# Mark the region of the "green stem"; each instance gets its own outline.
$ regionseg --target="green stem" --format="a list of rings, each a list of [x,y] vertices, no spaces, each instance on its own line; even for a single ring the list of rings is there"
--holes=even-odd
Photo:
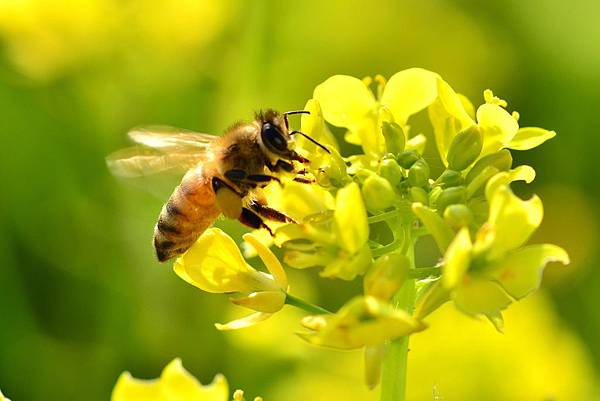
[[[368,223],[370,224],[379,222],[387,220],[391,217],[394,217],[398,215],[399,211],[397,210],[394,210],[390,211],[379,214],[369,217],[368,218]]]
[[[406,396],[407,378],[407,368],[409,337],[405,336],[391,341],[387,344],[387,348],[383,363],[381,387],[381,401],[404,401]],[[397,293],[393,296],[392,303],[395,308],[404,310],[411,315],[413,311],[416,295],[415,279],[409,279]],[[415,270],[414,259],[414,243],[409,236],[407,239],[406,255],[409,259],[411,264],[411,270]],[[415,272],[411,271],[409,277],[413,276]]]
[[[296,307],[312,314],[330,314],[333,313],[317,305],[312,304],[301,299],[293,296],[290,294],[286,294],[286,298],[285,303],[292,306]]]
[[[438,276],[441,274],[441,270],[439,266],[436,266],[432,267],[426,267],[411,269],[409,272],[409,278],[416,279],[423,279],[432,276]]]

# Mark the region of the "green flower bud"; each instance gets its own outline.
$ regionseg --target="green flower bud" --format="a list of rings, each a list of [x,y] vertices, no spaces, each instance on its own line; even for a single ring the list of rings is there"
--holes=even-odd
[[[389,181],[375,174],[374,174],[365,179],[362,189],[363,198],[366,206],[369,211],[379,211],[392,206],[395,197],[395,193]]]
[[[408,177],[409,182],[411,186],[421,187],[425,185],[428,181],[430,172],[429,167],[426,161],[421,158],[412,165],[409,170]]]
[[[381,163],[379,168],[379,172],[382,177],[389,181],[392,186],[396,186],[403,178],[402,170],[398,163],[394,159],[390,159],[386,158]]]
[[[403,151],[405,147],[406,137],[401,126],[393,122],[384,121],[382,124],[382,132],[385,139],[386,151],[394,154],[398,154]]]
[[[412,187],[411,186],[410,191],[411,198],[413,202],[418,202],[428,206],[429,203],[429,199],[428,194],[423,188],[417,187]]]
[[[461,204],[452,204],[447,206],[445,210],[443,215],[446,222],[453,228],[458,230],[463,227],[468,227],[473,220],[473,214],[469,208],[465,205]]]
[[[469,183],[485,169],[486,167],[491,166],[495,167],[501,171],[506,171],[510,169],[512,165],[512,157],[510,151],[505,149],[499,151],[485,156],[476,162],[472,169],[470,170],[465,179],[466,183]]]
[[[406,169],[409,169],[415,162],[421,158],[420,154],[417,151],[413,150],[407,150],[397,155],[397,160],[400,166]]]
[[[435,182],[444,188],[453,187],[458,186],[463,184],[463,178],[460,172],[452,170],[445,170]]]
[[[443,190],[440,186],[436,186],[431,189],[431,190],[428,197],[429,199],[429,204],[436,204],[437,200],[437,199]]]
[[[483,139],[481,131],[477,125],[472,125],[456,135],[449,147],[447,158],[449,168],[453,170],[461,171],[465,169],[475,161],[481,152],[483,144]]]
[[[443,213],[447,206],[454,204],[461,204],[466,202],[466,196],[465,187],[459,186],[445,189],[441,192],[437,199],[437,210]]]
[[[364,291],[365,295],[370,295],[386,301],[390,299],[398,291],[405,281],[408,275],[410,263],[406,256],[399,253],[391,253],[381,257],[375,261],[365,275],[363,283]]]

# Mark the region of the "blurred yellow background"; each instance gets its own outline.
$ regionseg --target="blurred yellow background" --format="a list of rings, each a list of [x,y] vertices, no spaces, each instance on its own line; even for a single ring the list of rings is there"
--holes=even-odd
[[[129,370],[137,377],[156,377],[166,363],[179,355],[185,366],[205,383],[222,371],[233,387],[274,400],[338,399],[349,400],[377,399],[377,391],[369,392],[362,384],[361,354],[312,349],[291,334],[299,328],[296,311],[287,310],[260,326],[237,333],[218,333],[211,324],[224,321],[233,313],[225,297],[200,293],[154,260],[150,239],[157,215],[173,183],[123,182],[110,176],[103,161],[106,154],[126,145],[126,130],[138,124],[168,124],[216,134],[238,119],[250,119],[257,108],[298,109],[310,98],[314,87],[332,74],[388,76],[413,65],[439,72],[454,88],[480,104],[482,90],[491,88],[521,114],[521,123],[557,130],[558,137],[531,152],[514,154],[516,162],[535,166],[539,178],[522,192],[542,195],[547,217],[533,241],[558,243],[571,253],[572,266],[548,268],[541,294],[511,307],[506,317],[506,335],[498,335],[489,324],[465,318],[448,305],[431,317],[431,329],[414,336],[410,353],[409,400],[592,400],[600,394],[600,281],[598,243],[600,125],[598,118],[600,75],[600,3],[593,0],[536,2],[511,0],[503,2],[436,1],[341,1],[81,0],[0,0],[0,249],[4,258],[0,270],[0,389],[13,400],[107,400],[120,371]],[[335,309],[360,286],[320,279],[314,272],[290,272],[290,283],[297,293]],[[219,222],[239,234],[243,230],[237,223]]]

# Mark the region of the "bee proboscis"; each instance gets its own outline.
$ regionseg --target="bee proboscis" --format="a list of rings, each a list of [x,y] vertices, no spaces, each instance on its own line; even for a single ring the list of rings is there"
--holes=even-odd
[[[304,164],[309,161],[294,150],[293,136],[299,133],[328,152],[327,148],[300,131],[289,131],[287,115],[309,113],[305,111],[292,111],[282,114],[273,110],[257,113],[254,121],[247,123],[237,123],[220,136],[199,133],[168,127],[135,128],[129,132],[129,137],[139,145],[118,151],[107,157],[107,164],[114,175],[125,177],[137,177],[159,173],[187,171],[162,209],[154,230],[154,246],[158,260],[164,262],[185,252],[210,225],[222,214],[228,218],[236,219],[253,229],[264,228],[273,234],[263,219],[285,222],[294,222],[292,218],[268,206],[267,201],[256,189],[263,187],[272,181],[279,181],[278,176],[283,172],[296,174],[295,180],[302,182],[312,182],[304,177],[305,169],[297,170],[293,162]]]

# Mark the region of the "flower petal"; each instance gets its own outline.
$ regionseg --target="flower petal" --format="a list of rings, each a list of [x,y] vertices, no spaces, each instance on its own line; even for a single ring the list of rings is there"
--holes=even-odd
[[[494,265],[492,276],[498,281],[511,296],[517,299],[521,299],[533,291],[539,288],[541,282],[543,270],[547,263],[552,262],[560,262],[565,265],[569,263],[569,257],[565,250],[555,245],[549,244],[539,244],[537,245],[532,245],[513,251],[508,254]]]
[[[339,149],[335,138],[326,125],[323,116],[322,110],[319,102],[315,99],[309,99],[304,108],[307,111],[311,114],[303,114],[301,118],[301,131],[308,135],[315,140],[330,148]],[[296,136],[297,146],[308,151],[310,154],[316,151],[320,151],[317,146],[302,136]]]
[[[269,248],[263,245],[257,237],[249,233],[243,235],[243,239],[251,245],[256,251],[270,273],[283,291],[287,291],[288,285],[288,281],[286,273],[278,259]]]
[[[456,287],[452,293],[452,297],[456,306],[465,313],[474,315],[481,314],[492,315],[506,308],[512,301],[508,295],[499,284],[491,281],[468,277],[460,286]]]
[[[469,268],[471,261],[472,242],[471,241],[468,228],[464,227],[458,233],[448,248],[444,256],[444,262],[442,280],[443,286],[450,289],[458,285],[462,280]]]
[[[480,106],[477,111],[477,121],[483,133],[484,142],[482,155],[494,152],[501,149],[513,139],[519,128],[518,124],[514,117],[503,108],[495,104],[486,104]]]
[[[508,148],[516,150],[528,150],[536,147],[555,136],[557,132],[535,127],[523,127],[518,130],[516,134],[506,146]]]
[[[230,298],[231,302],[237,305],[252,309],[259,312],[274,313],[282,309],[285,303],[286,293],[282,291],[263,291],[249,294],[248,296],[237,298]]]
[[[224,376],[220,375],[216,375],[211,384],[204,386],[183,367],[180,359],[176,359],[166,366],[161,375],[160,382],[164,396],[165,401],[224,401],[228,399],[229,391],[227,382]]]
[[[412,209],[416,216],[418,217],[428,230],[435,240],[441,252],[444,253],[454,238],[454,233],[450,227],[445,222],[435,211],[419,203],[412,203]]]
[[[491,244],[489,259],[494,259],[509,251],[517,248],[525,243],[541,223],[543,216],[543,206],[540,198],[534,195],[531,199],[525,201],[514,195],[508,186],[504,185],[495,190],[490,201],[490,209],[488,223],[490,229],[493,236],[493,240]]]
[[[424,109],[432,103],[438,97],[437,84],[439,75],[430,71],[419,68],[411,68],[399,72],[395,74],[390,78],[385,87],[381,99],[381,103],[389,108],[398,124],[405,125],[410,116]]]
[[[161,385],[158,380],[144,380],[133,378],[129,372],[124,372],[119,377],[111,395],[111,401],[167,401],[163,396]]]
[[[367,213],[361,195],[361,191],[356,183],[351,183],[338,191],[336,197],[336,207],[334,212],[335,226],[336,233],[340,241],[339,246],[346,250],[351,254],[354,254],[360,250],[367,241],[369,236],[369,227],[367,217]]]
[[[216,323],[215,326],[218,330],[223,331],[237,330],[253,326],[256,324],[265,320],[272,316],[272,313],[257,312],[239,319],[234,320],[230,322],[224,324]]]
[[[234,241],[219,228],[211,228],[204,232],[192,247],[185,253],[177,259],[173,266],[174,271],[183,279],[189,283],[205,291],[216,293],[241,292],[252,292],[262,290],[270,290],[278,288],[275,282],[269,279],[267,275],[259,273],[246,263]]]
[[[343,75],[336,75],[329,78],[315,88],[313,98],[319,102],[322,108],[324,118],[332,125],[350,128],[354,128],[371,113],[373,113],[376,106],[376,102],[373,95],[361,80],[354,77]]]
[[[535,179],[536,173],[532,167],[525,165],[517,167],[514,169],[504,172],[500,172],[491,177],[486,185],[486,199],[491,200],[496,189],[509,184],[515,181],[524,181],[527,183],[531,183]]]

